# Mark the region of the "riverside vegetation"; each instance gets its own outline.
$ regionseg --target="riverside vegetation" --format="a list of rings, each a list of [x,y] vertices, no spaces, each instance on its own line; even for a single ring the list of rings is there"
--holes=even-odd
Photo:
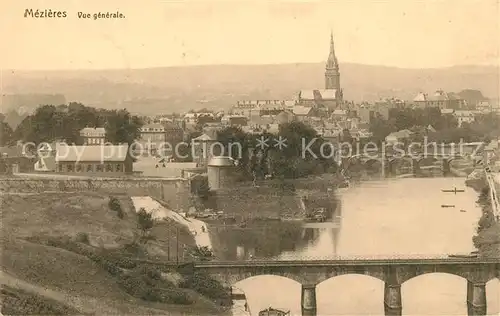
[[[477,203],[482,207],[482,215],[478,221],[477,234],[473,239],[474,246],[478,249],[480,256],[496,258],[500,258],[500,223],[495,220],[491,204],[489,187],[486,187],[481,190]]]

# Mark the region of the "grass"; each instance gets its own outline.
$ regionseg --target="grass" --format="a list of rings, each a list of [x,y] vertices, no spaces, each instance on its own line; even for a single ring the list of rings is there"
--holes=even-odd
[[[54,300],[50,299],[18,289],[12,288],[4,285],[1,290],[2,305],[1,309],[1,313],[7,315],[77,315],[82,314],[76,309],[65,305]]]

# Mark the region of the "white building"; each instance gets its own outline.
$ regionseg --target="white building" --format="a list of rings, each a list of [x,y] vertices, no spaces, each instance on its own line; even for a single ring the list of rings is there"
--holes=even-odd
[[[83,128],[80,132],[80,136],[83,140],[83,144],[86,145],[102,145],[105,143],[105,139],[106,133],[105,128],[100,127],[96,128],[85,127],[87,128]]]

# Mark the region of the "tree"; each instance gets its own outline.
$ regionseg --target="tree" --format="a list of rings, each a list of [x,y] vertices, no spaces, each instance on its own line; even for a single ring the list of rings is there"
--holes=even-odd
[[[106,136],[108,141],[114,144],[125,143],[130,144],[140,136],[140,129],[142,123],[137,116],[133,116],[125,110],[116,111],[112,111],[87,107],[79,103],[72,102],[68,105],[45,105],[38,107],[34,113],[26,118],[19,124],[14,132],[13,138],[16,140],[21,140],[25,142],[33,142],[37,144],[41,142],[51,142],[55,140],[63,140],[70,144],[74,143],[78,144],[80,140],[79,131],[85,127],[106,127]]]
[[[106,130],[106,140],[114,144],[127,143],[125,144],[131,145],[134,141],[140,137],[140,127],[142,126],[142,122],[140,120],[137,116],[133,116],[125,109],[118,111],[114,110],[109,113],[105,124]]]
[[[6,122],[2,121],[0,123],[0,146],[4,146],[8,145],[12,142],[13,138],[13,130]]]

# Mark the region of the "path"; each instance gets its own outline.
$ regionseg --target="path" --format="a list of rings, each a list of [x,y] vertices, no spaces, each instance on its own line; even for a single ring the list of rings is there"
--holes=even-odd
[[[187,227],[193,236],[198,247],[206,247],[212,250],[212,245],[210,239],[206,223],[196,219],[189,218],[189,219],[174,211],[168,209],[149,196],[136,196],[131,198],[137,213],[143,207],[148,213],[152,213],[154,219],[160,219],[169,218],[186,227]]]

